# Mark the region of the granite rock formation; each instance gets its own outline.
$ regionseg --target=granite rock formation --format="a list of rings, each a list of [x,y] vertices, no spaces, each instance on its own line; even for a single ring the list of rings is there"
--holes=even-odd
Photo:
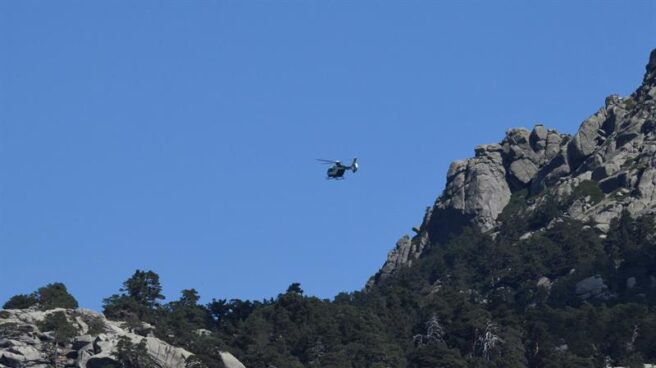
[[[533,199],[528,211],[538,208],[543,201],[560,200],[570,195],[583,182],[594,182],[603,191],[603,198],[596,201],[586,198],[575,201],[563,212],[562,216],[588,222],[602,234],[608,231],[610,221],[626,210],[634,217],[656,212],[656,50],[651,52],[642,84],[634,93],[626,97],[612,95],[606,98],[605,105],[584,121],[573,136],[562,134],[538,124],[531,130],[521,128],[509,129],[501,143],[476,146],[474,157],[452,163],[447,174],[446,186],[442,194],[428,211],[414,238],[402,238],[381,269],[367,284],[373,285],[419,257],[430,247],[438,245],[467,226],[472,226],[481,231],[493,234],[499,225],[499,216],[515,192],[526,191]]]
[[[118,345],[123,337],[135,345],[142,343],[155,365],[162,368],[176,368],[185,367],[186,359],[193,354],[181,348],[172,346],[148,333],[144,337],[142,331],[136,333],[123,322],[107,320],[102,314],[83,309],[66,309],[59,308],[45,311],[30,309],[21,310],[17,309],[0,310],[0,368],[47,368],[52,367],[93,368],[119,366],[117,359]],[[74,331],[63,343],[57,336],[57,332],[47,330],[42,323],[49,317],[57,313],[63,314]],[[244,367],[235,357],[225,351],[221,355],[227,368],[240,368]],[[144,332],[149,329],[145,325]]]

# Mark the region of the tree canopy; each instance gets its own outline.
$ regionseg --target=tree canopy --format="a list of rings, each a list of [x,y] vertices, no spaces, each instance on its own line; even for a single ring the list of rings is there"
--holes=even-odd
[[[597,367],[609,364],[636,367],[645,362],[656,362],[656,243],[654,239],[654,218],[648,217],[635,219],[626,214],[612,222],[607,237],[601,236],[587,224],[571,220],[558,221],[534,231],[531,237],[519,239],[523,230],[536,229],[535,222],[551,218],[552,209],[538,210],[539,218],[528,219],[521,216],[522,202],[515,198],[512,207],[503,213],[504,224],[494,238],[469,228],[442,244],[432,246],[425,255],[366,292],[339,293],[332,301],[305,295],[299,283],[294,283],[274,298],[260,301],[215,298],[204,305],[196,288],[181,290],[179,299],[164,303],[159,277],[155,272],[138,270],[124,282],[120,293],[105,299],[104,311],[108,318],[131,321],[137,330],[142,321],[153,325],[156,336],[196,354],[187,362],[189,367],[222,367],[220,351],[229,350],[250,368],[290,367],[417,368],[442,367]],[[31,294],[14,296],[5,304],[5,308],[70,306],[77,305],[64,286],[57,283],[46,286]],[[148,364],[139,354],[139,347],[125,345],[123,355],[128,364]],[[592,278],[604,284],[595,295],[580,292],[579,281]]]
[[[3,309],[23,309],[32,307],[36,307],[42,310],[46,310],[58,308],[78,308],[78,301],[69,293],[66,287],[63,283],[57,282],[39,288],[37,291],[30,294],[19,294],[12,297],[3,305]]]

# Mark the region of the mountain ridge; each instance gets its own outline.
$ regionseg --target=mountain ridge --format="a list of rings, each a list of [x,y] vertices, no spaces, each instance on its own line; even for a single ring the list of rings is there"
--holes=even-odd
[[[593,222],[592,226],[602,234],[607,232],[611,221],[619,217],[624,209],[636,217],[656,212],[656,49],[650,53],[642,83],[630,96],[609,95],[605,100],[605,106],[583,121],[575,135],[562,134],[539,123],[531,130],[524,128],[508,129],[502,141],[496,144],[485,144],[475,147],[475,157],[452,162],[448,170],[444,191],[428,209],[414,237],[404,235],[390,252],[381,269],[369,279],[365,287],[369,288],[420,257],[432,245],[445,242],[451,235],[456,235],[466,226],[471,225],[484,232],[494,233],[500,224],[498,218],[510,201],[513,194],[524,190],[535,199],[533,211],[545,200],[562,199],[571,194],[582,183],[598,185],[605,197],[593,204],[583,200],[570,204],[564,215],[580,220]]]

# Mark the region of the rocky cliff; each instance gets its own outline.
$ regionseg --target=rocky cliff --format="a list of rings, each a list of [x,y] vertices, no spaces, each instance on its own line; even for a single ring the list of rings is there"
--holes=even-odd
[[[428,210],[414,238],[405,236],[398,242],[381,269],[369,282],[370,286],[394,273],[397,269],[420,257],[427,248],[443,242],[450,236],[459,233],[466,225],[493,234],[501,224],[499,216],[516,192],[530,197],[527,216],[549,200],[562,202],[582,185],[600,189],[601,196],[584,196],[568,204],[560,215],[590,223],[603,237],[611,220],[617,217],[625,210],[635,217],[656,212],[656,50],[651,52],[642,84],[634,93],[626,97],[613,95],[606,98],[605,105],[583,122],[574,136],[559,133],[540,124],[530,130],[522,128],[509,129],[501,143],[476,146],[474,157],[452,163],[448,171],[446,186],[442,194]]]
[[[0,368],[15,368],[32,367],[36,368],[59,367],[84,368],[121,367],[119,355],[126,355],[131,359],[148,359],[148,366],[167,368],[176,368],[188,366],[187,358],[194,355],[184,349],[172,346],[148,333],[148,326],[143,324],[136,329],[122,322],[108,320],[102,315],[92,311],[83,309],[66,309],[59,308],[46,311],[32,309],[18,310],[0,310]],[[245,368],[236,358],[227,352],[221,352],[226,368]],[[140,348],[144,353],[139,357]]]

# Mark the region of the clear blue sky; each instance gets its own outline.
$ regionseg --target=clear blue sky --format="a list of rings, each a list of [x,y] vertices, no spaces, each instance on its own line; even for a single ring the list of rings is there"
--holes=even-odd
[[[656,6],[654,1],[449,1],[298,1],[2,1],[0,12],[0,304],[16,293],[28,293],[49,282],[63,281],[83,306],[97,309],[137,269],[151,269],[159,274],[168,300],[177,299],[180,289],[196,287],[205,301],[214,298],[259,299],[276,295],[298,280],[308,294],[329,298],[339,292],[359,289],[379,267],[398,238],[420,222],[425,210],[442,191],[449,161],[471,156],[475,145],[499,141],[507,128],[541,123],[571,133],[613,93],[628,94],[640,83],[650,50],[656,46]],[[362,170],[342,182],[328,182],[316,158],[347,160],[358,155]]]

